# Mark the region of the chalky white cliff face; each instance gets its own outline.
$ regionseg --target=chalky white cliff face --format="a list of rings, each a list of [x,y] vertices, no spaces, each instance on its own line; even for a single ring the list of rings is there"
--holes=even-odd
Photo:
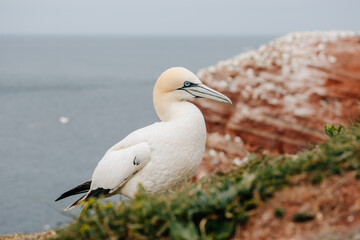
[[[138,190],[139,183],[150,193],[162,192],[176,187],[191,179],[195,173],[203,157],[206,139],[206,129],[203,116],[199,109],[187,100],[194,98],[207,98],[222,102],[231,103],[230,99],[203,84],[193,73],[184,68],[178,67],[169,69],[160,76],[155,85],[153,93],[153,100],[155,109],[161,121],[133,132],[124,139],[109,149],[97,166],[90,181],[82,184],[61,195],[57,200],[79,193],[86,193],[72,205],[68,209],[80,204],[91,197],[103,195],[108,196],[119,194],[132,198]]]

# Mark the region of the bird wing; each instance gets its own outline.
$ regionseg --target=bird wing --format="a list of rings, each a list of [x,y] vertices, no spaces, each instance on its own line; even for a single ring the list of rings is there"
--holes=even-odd
[[[164,126],[168,125],[167,124],[163,122],[157,122],[155,123],[150,125],[139,129],[134,131],[122,140],[111,147],[107,152],[112,151],[119,150],[135,145],[142,142],[147,142],[149,136],[154,136],[158,135],[158,132],[164,130]]]
[[[128,180],[137,172],[142,169],[151,158],[151,152],[149,144],[145,142],[143,142],[131,146],[122,148],[117,150],[115,149],[110,149],[98,164],[94,172],[92,177],[92,181],[89,193],[98,189],[106,190],[110,194],[115,191],[120,187]]]

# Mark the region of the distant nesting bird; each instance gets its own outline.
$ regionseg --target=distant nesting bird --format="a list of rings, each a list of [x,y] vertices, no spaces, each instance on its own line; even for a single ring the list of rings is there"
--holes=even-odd
[[[157,114],[162,121],[134,131],[107,151],[95,169],[91,180],[80,185],[62,194],[56,201],[76,194],[85,193],[81,198],[64,210],[68,210],[86,201],[91,197],[103,196],[107,197],[118,194],[133,198],[140,183],[148,193],[159,193],[176,187],[191,179],[195,173],[203,157],[206,139],[206,128],[203,116],[199,109],[193,104],[187,101],[194,98],[207,98],[222,102],[232,103],[230,99],[224,95],[204,85],[195,74],[182,67],[174,67],[163,72],[157,81],[153,91],[153,103]]]

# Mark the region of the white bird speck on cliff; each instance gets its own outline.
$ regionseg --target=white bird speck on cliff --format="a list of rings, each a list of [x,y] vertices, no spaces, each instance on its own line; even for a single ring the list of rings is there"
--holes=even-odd
[[[90,198],[102,195],[106,197],[118,194],[133,198],[140,183],[148,193],[159,193],[176,187],[184,183],[194,175],[203,157],[206,139],[206,129],[203,116],[198,108],[187,100],[194,98],[206,98],[224,102],[231,103],[230,99],[224,95],[204,85],[195,74],[182,67],[173,67],[162,73],[155,85],[153,93],[153,101],[155,109],[161,121],[135,131],[109,149],[96,167],[91,180],[80,185],[62,194],[56,201],[76,194],[85,193],[80,199],[64,210],[68,210],[84,202]]]

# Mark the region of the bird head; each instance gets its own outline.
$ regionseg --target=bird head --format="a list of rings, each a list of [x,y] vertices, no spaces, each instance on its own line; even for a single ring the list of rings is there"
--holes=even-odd
[[[195,74],[185,68],[181,67],[174,67],[167,70],[161,74],[156,83],[154,89],[154,99],[161,95],[165,95],[172,99],[172,100],[179,101],[189,100],[193,98],[206,98],[222,102],[231,103],[230,99],[224,95],[208,87],[201,82]]]

